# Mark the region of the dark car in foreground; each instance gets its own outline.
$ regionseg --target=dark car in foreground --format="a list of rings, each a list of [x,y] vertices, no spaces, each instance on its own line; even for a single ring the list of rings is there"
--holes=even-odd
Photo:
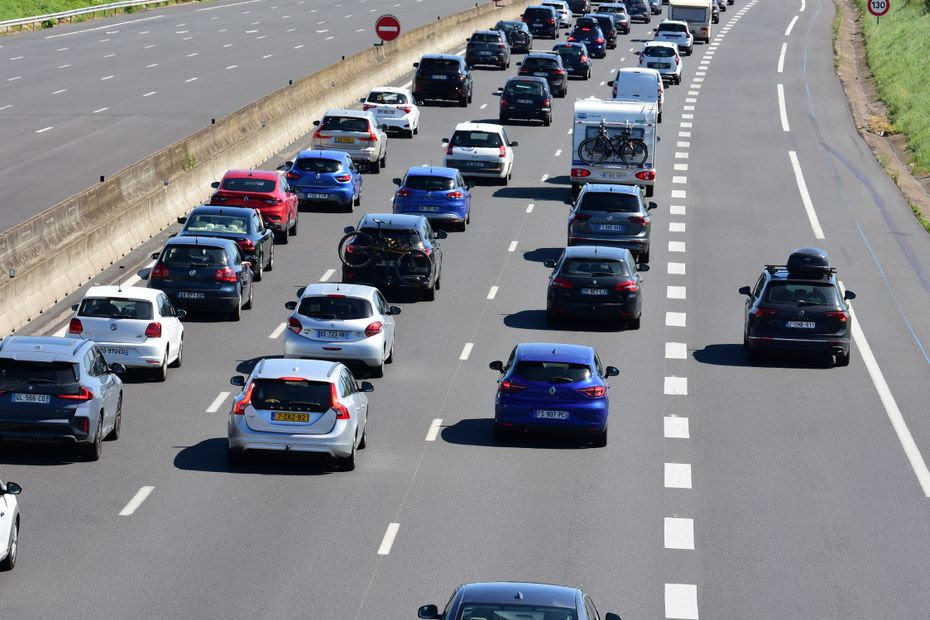
[[[580,589],[553,584],[510,582],[483,582],[463,584],[456,588],[441,614],[436,604],[422,605],[418,611],[418,618],[430,620],[609,620],[621,620],[620,616],[610,612],[600,615],[591,598]]]
[[[552,50],[560,55],[563,65],[568,72],[569,76],[579,77],[585,80],[590,79],[591,75],[591,58],[584,43],[576,42],[557,43]]]
[[[448,54],[427,54],[422,56],[420,61],[412,65],[416,68],[412,86],[412,91],[415,98],[420,101],[435,100],[450,100],[457,101],[461,107],[465,107],[471,102],[473,90],[473,78],[464,57]]]
[[[519,76],[509,78],[504,87],[499,90],[500,100],[499,123],[506,124],[514,119],[533,120],[541,120],[544,126],[549,126],[552,121],[552,98],[548,82],[545,78],[532,76]]]
[[[565,69],[560,55],[553,52],[532,52],[526,56],[520,64],[519,76],[536,76],[545,78],[548,82],[553,95],[557,97],[565,97],[568,89],[568,73]]]
[[[264,271],[272,271],[274,264],[274,235],[272,230],[265,227],[258,210],[247,208],[204,205],[196,207],[186,216],[178,217],[178,222],[184,225],[178,236],[189,236],[212,237],[231,240],[236,243],[244,259],[251,263],[255,281],[262,281]]]
[[[819,248],[805,247],[793,251],[784,265],[767,265],[753,287],[743,286],[738,291],[747,297],[745,304],[743,345],[750,361],[758,361],[765,352],[793,352],[833,356],[837,366],[848,366],[850,358],[850,341],[851,319],[848,301],[855,298],[854,292],[841,290],[835,270],[830,264],[828,254]]]

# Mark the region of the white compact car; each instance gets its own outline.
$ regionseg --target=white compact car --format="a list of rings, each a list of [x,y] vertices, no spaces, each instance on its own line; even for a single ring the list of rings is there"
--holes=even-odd
[[[18,547],[18,539],[20,524],[20,516],[16,497],[22,490],[18,484],[11,482],[4,484],[0,479],[0,571],[8,571],[13,569],[15,565]]]
[[[675,84],[680,84],[681,80],[682,65],[677,44],[665,41],[652,41],[644,44],[643,49],[639,54],[641,67],[656,69],[663,79]]]
[[[286,302],[285,307],[292,311],[287,323],[284,341],[284,353],[285,357],[340,360],[347,364],[360,362],[376,377],[383,376],[384,364],[393,362],[395,331],[395,316],[401,312],[400,308],[388,305],[380,291],[372,286],[337,283],[314,283],[303,289],[299,300]]]
[[[356,164],[365,168],[368,172],[376,174],[386,166],[387,147],[388,137],[384,130],[385,125],[378,120],[373,112],[369,111],[345,109],[327,110],[322,119],[313,123],[317,127],[312,136],[312,149],[335,150],[346,152]]]
[[[379,122],[389,128],[400,130],[405,136],[410,137],[418,133],[420,113],[414,97],[409,89],[394,87],[378,87],[371,90],[365,98],[360,99],[364,111],[372,111]]]
[[[365,448],[368,411],[367,393],[374,389],[369,382],[357,383],[350,370],[339,362],[282,358],[267,358],[259,361],[247,378],[240,375],[232,377],[231,383],[244,388],[234,399],[228,418],[228,463],[233,466],[242,465],[247,455],[254,452],[296,452],[324,454],[336,459],[343,470],[355,469],[356,450]]]
[[[557,16],[557,20],[559,28],[570,28],[572,24],[572,13],[566,1],[564,0],[543,0],[541,3],[542,6],[550,6],[555,9]]]
[[[663,20],[654,30],[655,33],[654,40],[672,42],[676,44],[680,53],[690,56],[693,51],[694,38],[689,29],[687,22],[674,20]]]
[[[157,381],[165,381],[168,366],[180,367],[182,362],[184,325],[180,321],[187,313],[183,310],[174,308],[167,296],[161,290],[139,287],[93,286],[86,293],[80,304],[71,307],[75,311],[68,328],[67,337],[95,341],[108,364],[119,363],[128,368],[153,369]]]
[[[634,67],[626,67],[618,70],[615,79],[608,82],[612,89],[612,99],[620,101],[630,101],[657,104],[658,110],[657,122],[662,122],[662,112],[664,105],[664,84],[661,76],[658,71],[654,69]]]
[[[504,128],[496,124],[464,122],[456,126],[451,137],[442,141],[447,145],[443,166],[458,169],[464,177],[480,177],[497,179],[501,185],[506,185],[511,178],[514,158],[513,147],[519,146],[516,141],[510,141]]]

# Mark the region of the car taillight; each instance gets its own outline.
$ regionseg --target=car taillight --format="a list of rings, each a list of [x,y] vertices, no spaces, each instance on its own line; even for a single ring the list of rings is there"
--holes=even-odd
[[[410,114],[412,110],[412,106],[398,106],[398,109],[402,111],[406,114]]]
[[[575,285],[568,280],[562,277],[558,277],[552,280],[551,285],[557,288],[566,289],[573,289]]]
[[[498,45],[497,43],[497,48],[503,50],[505,46],[501,43],[499,43]]]
[[[76,318],[72,318],[69,323],[68,333],[73,334],[80,334],[83,332],[83,328],[82,324],[80,320]]]
[[[571,168],[571,177],[587,177],[591,175],[591,171],[587,169],[581,168]]]
[[[753,308],[749,313],[756,318],[764,318],[774,316],[778,313],[778,309],[768,308],[759,307],[757,308]]]
[[[238,247],[242,250],[246,250],[251,251],[255,249],[255,243],[250,239],[241,239],[237,241]]]
[[[244,415],[246,407],[251,404],[251,398],[254,384],[250,384],[244,393],[243,398],[234,405],[232,413],[236,415]]]
[[[632,216],[628,218],[629,222],[634,224],[643,225],[647,224],[648,220],[645,216]]]
[[[56,397],[62,399],[84,402],[94,399],[94,394],[87,388],[81,385],[77,394],[57,394]]]
[[[365,333],[366,337],[371,337],[378,334],[382,332],[383,324],[379,321],[375,321],[368,325],[365,329]]]
[[[577,213],[573,216],[572,217],[573,221],[586,221],[591,219],[591,214],[589,213]]]
[[[278,198],[265,198],[267,199],[263,199],[263,202],[270,205],[279,205],[283,203],[283,200]]]
[[[502,146],[499,146],[499,158],[505,158],[506,156],[506,149],[504,145],[500,145]]]
[[[499,390],[504,393],[516,393],[527,389],[527,386],[508,380],[500,381]]]
[[[446,149],[446,155],[452,155],[453,153],[453,147],[451,143],[449,143]]]
[[[675,62],[676,66],[680,64],[680,57],[676,56],[675,58]]]
[[[331,293],[333,294],[327,294],[327,298],[336,299],[345,299],[346,297],[345,295],[341,294]]]
[[[551,107],[551,100],[547,98],[548,99],[544,99],[542,103],[542,107]]]
[[[582,30],[580,31],[584,32],[588,32],[592,29],[584,27],[580,29]]]
[[[79,430],[85,434],[89,433],[89,418],[79,418],[77,419],[79,426]]]
[[[147,326],[145,330],[144,335],[148,338],[160,338],[162,335],[162,326],[160,322],[150,322]]]
[[[829,311],[824,313],[826,317],[836,319],[845,324],[848,320],[848,314],[844,311]]]
[[[302,324],[298,319],[294,317],[290,317],[288,320],[288,329],[294,333],[299,334],[302,330]]]
[[[363,104],[363,111],[367,111],[373,109],[377,107],[377,105],[367,104]]]
[[[313,139],[322,139],[323,137],[320,129],[317,129],[313,134]]]
[[[171,273],[167,267],[161,263],[157,263],[153,268],[150,274],[150,279],[162,279],[170,277]]]
[[[577,389],[577,391],[587,397],[592,398],[600,398],[606,396],[606,387],[598,385],[590,387]]]
[[[570,36],[565,39],[569,42],[573,42],[577,40],[575,38],[574,36]]]
[[[585,63],[583,62],[588,62],[588,58],[586,55],[582,55],[581,57],[580,55],[580,62]]]
[[[636,173],[635,177],[640,180],[654,181],[656,177],[655,170],[643,170]]]
[[[297,173],[292,171],[288,171],[285,176],[289,180],[295,180],[299,179],[301,175]]]
[[[619,291],[623,291],[634,292],[638,291],[638,283],[634,280],[628,280],[619,282],[615,285],[614,290]]]
[[[554,74],[559,75],[566,75],[566,70],[562,69],[556,69],[554,72]]]
[[[430,256],[431,256],[433,251],[432,248],[426,247],[422,248],[420,248],[420,251],[424,253],[425,255]]]
[[[336,413],[336,420],[345,420],[350,419],[350,413],[347,407],[339,402],[336,385],[333,383],[331,386],[331,407]]]
[[[639,64],[643,64],[644,60],[644,58],[641,54],[639,57]]]
[[[501,107],[505,107],[503,108],[509,107],[509,100],[504,97],[502,97],[500,101],[500,102]]]
[[[464,196],[462,192],[455,190],[457,191],[452,191],[447,194],[446,197],[452,199],[459,199],[463,197]]]
[[[400,188],[395,192],[395,196],[404,198],[412,195],[412,191],[406,188]]]
[[[606,40],[602,37],[597,37],[594,41],[595,44],[603,44],[605,41]]]
[[[336,181],[341,182],[347,182],[351,180],[351,175],[345,174],[343,175],[338,175],[334,177]]]
[[[364,137],[358,138],[362,141],[377,142],[378,140],[377,136],[369,127],[369,133],[368,137]]]
[[[219,282],[236,282],[238,279],[237,275],[235,271],[232,267],[223,267],[215,271],[214,276],[215,280]]]
[[[556,23],[554,18],[548,18],[547,23],[550,24],[554,24]]]

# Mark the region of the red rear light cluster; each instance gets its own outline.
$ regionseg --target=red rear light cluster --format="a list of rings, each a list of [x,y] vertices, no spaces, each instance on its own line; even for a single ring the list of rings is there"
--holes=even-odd
[[[643,170],[636,173],[635,177],[640,180],[650,181],[654,181],[656,177],[656,173],[655,170]]]
[[[160,322],[150,322],[147,326],[144,333],[147,338],[160,338],[162,335],[162,326]]]
[[[634,280],[629,280],[627,281],[621,281],[615,285],[614,290],[619,291],[635,292],[638,291],[638,283]]]
[[[574,36],[570,36],[565,39],[569,42],[573,42],[576,40]]]
[[[336,181],[341,182],[349,182],[351,179],[351,175],[345,174],[341,175],[338,175],[334,177]]]
[[[459,199],[463,198],[464,194],[462,192],[455,190],[456,191],[452,191],[447,194],[447,198],[454,199]]]
[[[84,402],[92,400],[94,398],[94,394],[87,388],[81,385],[77,394],[56,394],[57,398],[75,401]],[[87,432],[85,428],[85,432]]]
[[[302,330],[302,324],[298,319],[294,317],[290,317],[288,320],[288,329],[295,334],[299,334]]]
[[[583,62],[588,62],[589,58],[585,55],[581,55],[580,58],[580,62],[585,63]]]
[[[573,221],[586,221],[591,219],[591,214],[589,213],[577,213],[572,217]]]
[[[550,24],[554,24],[556,23],[554,18],[548,18],[547,23]]]
[[[517,393],[527,389],[527,386],[508,380],[500,381],[499,390],[504,393]]]
[[[398,109],[402,111],[406,114],[409,114],[412,110],[412,106],[399,106]]]
[[[359,139],[360,141],[373,142],[377,142],[378,140],[377,136],[369,127],[369,135],[366,137],[360,137]]]
[[[300,178],[300,174],[297,173],[293,171],[288,171],[285,176],[289,180],[296,180]]]
[[[450,141],[446,149],[446,155],[452,155],[453,153],[453,147],[451,143]]]
[[[169,269],[165,265],[161,263],[157,263],[153,268],[150,274],[150,279],[164,279],[170,277],[171,273]]]
[[[255,249],[255,243],[250,239],[241,239],[237,241],[238,247],[242,250],[251,251]]]
[[[283,200],[279,198],[264,198],[263,202],[270,205],[278,205],[283,204]]]
[[[587,397],[592,398],[603,398],[606,394],[606,388],[602,385],[583,388],[577,390],[578,392]]]
[[[542,103],[542,107],[551,107],[551,100],[547,98],[548,99],[544,99]]]
[[[645,216],[631,216],[628,220],[629,222],[634,224],[643,225],[647,224],[648,220]]]
[[[848,320],[848,314],[844,311],[829,311],[825,313],[826,317],[839,320],[842,323],[846,323]]]
[[[406,188],[400,188],[395,192],[395,196],[404,198],[408,197],[412,195],[412,191]]]
[[[597,37],[594,41],[595,44],[603,44],[605,41],[606,40],[602,37]]]
[[[250,384],[246,390],[244,394],[242,399],[237,402],[234,406],[232,413],[236,415],[243,415],[247,406],[251,405],[251,398],[254,384]]]
[[[587,169],[581,168],[571,168],[571,177],[587,177],[591,175],[591,171]]]
[[[502,97],[500,101],[500,105],[504,108],[509,107],[510,103],[509,100],[504,97]]]
[[[756,318],[762,318],[771,317],[777,315],[778,311],[777,309],[769,308],[760,307],[754,308],[749,313]]]
[[[363,104],[363,111],[367,111],[373,109],[377,107],[377,105],[369,104],[365,103],[367,104]]]
[[[573,289],[574,285],[568,280],[562,277],[558,277],[552,280],[551,285],[557,288],[566,289]]]
[[[338,401],[338,396],[337,389],[335,384],[331,384],[331,395],[332,399],[331,403],[331,407],[336,413],[336,420],[345,420],[350,419],[350,413],[347,407]]]
[[[80,320],[76,318],[72,318],[69,323],[68,332],[70,334],[80,334],[83,332],[83,328],[82,324]]]
[[[215,280],[219,282],[237,282],[238,278],[235,270],[231,267],[223,267],[215,271],[214,276]]]
[[[382,322],[376,321],[370,324],[366,327],[365,332],[366,337],[371,337],[378,334],[382,332],[383,326]]]
[[[499,146],[499,158],[505,158],[506,156],[506,149],[504,145],[500,145],[502,146]]]
[[[566,75],[566,70],[562,69],[556,69],[554,72],[554,74],[559,75]]]
[[[675,58],[675,64],[678,65],[680,64],[680,57],[676,55]]]

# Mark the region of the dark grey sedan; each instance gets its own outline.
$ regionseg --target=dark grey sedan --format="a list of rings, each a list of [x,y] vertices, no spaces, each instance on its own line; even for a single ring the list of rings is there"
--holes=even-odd
[[[437,606],[432,604],[421,606],[418,611],[418,618],[450,620],[523,618],[565,620],[622,620],[618,614],[608,612],[601,617],[590,597],[578,588],[550,584],[507,582],[466,583],[458,587],[453,594],[441,615]]]
[[[629,249],[637,258],[640,263],[649,263],[651,219],[650,210],[657,206],[652,202],[646,204],[643,199],[642,190],[636,186],[609,184],[585,184],[579,194],[568,220],[568,234],[567,245],[606,245]]]

